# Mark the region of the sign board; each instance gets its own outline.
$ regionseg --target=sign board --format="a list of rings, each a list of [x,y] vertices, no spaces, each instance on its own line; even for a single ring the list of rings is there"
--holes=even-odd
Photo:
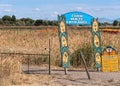
[[[58,16],[59,25],[58,28],[58,33],[60,44],[60,49],[61,55],[62,59],[61,57],[62,61],[62,67],[67,68],[70,66],[70,57],[68,49],[68,36],[66,31],[66,27],[65,18],[64,16]]]
[[[93,19],[92,26],[92,39],[93,47],[94,55],[94,59],[95,63],[94,61],[95,65],[94,63],[95,68],[101,68],[101,55],[102,51],[101,44],[101,38],[99,29],[98,25],[98,21],[95,19]]]
[[[105,72],[114,72],[119,70],[118,64],[119,66],[118,59],[118,55],[115,49],[110,46],[108,46],[103,50],[102,55],[102,71]]]
[[[74,11],[76,12],[70,12],[63,15],[64,17],[65,15],[66,20],[66,24],[69,25],[83,25],[81,26],[86,25],[91,25],[93,18],[93,17],[88,14],[80,12]]]

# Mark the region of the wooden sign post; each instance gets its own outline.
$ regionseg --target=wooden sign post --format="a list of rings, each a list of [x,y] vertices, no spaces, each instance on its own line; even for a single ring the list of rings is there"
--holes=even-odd
[[[65,70],[65,74],[67,74],[67,71],[66,67],[67,69],[70,65],[70,57],[68,49],[68,37],[66,29],[65,17],[63,16],[58,16],[59,25],[58,28],[58,33],[60,44],[60,49],[61,55],[62,59],[61,57],[62,61],[62,66]]]
[[[93,45],[94,59],[94,67],[99,71],[100,71],[101,65],[101,55],[102,51],[101,44],[101,40],[99,28],[98,21],[95,19],[93,19],[92,26],[92,39]]]

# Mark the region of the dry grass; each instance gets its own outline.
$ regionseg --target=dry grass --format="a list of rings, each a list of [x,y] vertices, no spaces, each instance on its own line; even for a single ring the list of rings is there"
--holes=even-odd
[[[12,84],[20,83],[20,77],[19,76],[22,72],[21,68],[21,64],[18,58],[14,57],[5,57],[4,59],[2,58],[0,62],[0,70],[1,68],[0,75],[0,86],[10,86],[8,85]]]
[[[35,86],[34,84],[36,84],[36,86],[39,85],[39,84],[43,85],[44,84],[49,84],[47,85],[51,84],[53,77],[49,75],[42,75],[38,74],[40,75],[25,74],[22,72],[21,66],[20,59],[17,58],[19,57],[14,57],[14,56],[12,57],[7,57],[1,60],[0,63],[0,70],[1,68],[0,75],[0,86],[15,86],[13,85],[17,86],[15,85],[22,86],[28,86],[32,85],[30,86]]]
[[[0,30],[0,52],[10,52],[27,53],[48,53],[49,47],[49,39],[51,39],[51,56],[52,64],[54,65],[58,65],[58,62],[60,65],[60,60],[61,58],[60,53],[59,49],[60,50],[59,46],[60,46],[59,42],[58,33],[57,27],[44,27],[44,29],[25,29],[6,29],[5,30],[3,29]],[[92,38],[91,31],[87,29],[80,29],[73,27],[68,28],[68,42],[70,54],[71,54],[80,47],[87,43],[91,44],[92,46],[92,41],[91,36]],[[108,45],[110,45],[116,48],[117,51],[120,52],[120,45],[119,47],[120,41],[120,33],[116,34],[107,33],[101,32],[101,34],[102,40],[101,38],[103,48]],[[38,28],[37,26],[36,28]]]
[[[59,43],[58,32],[56,28],[53,29],[52,27],[46,27],[45,29],[37,30],[17,29],[12,29],[14,30],[8,29],[1,29],[0,32],[0,52],[7,52],[26,53],[48,53],[49,47],[49,39],[51,39],[51,57],[52,65],[58,65],[58,62],[60,65],[60,58],[61,60],[59,48],[60,44]],[[1,60],[0,63],[0,86],[8,86],[12,84],[13,85],[19,85],[26,86],[34,83],[35,82],[37,84],[44,84],[48,85],[50,84],[53,86],[61,86],[53,83],[53,85],[52,84],[53,77],[48,75],[27,75],[22,73],[20,61],[17,56],[13,56],[11,57],[6,57],[6,58]],[[88,43],[92,45],[92,39],[91,41],[92,34],[91,36],[91,31],[86,29],[83,30],[79,29],[73,27],[72,29],[68,28],[68,40],[70,54],[71,54],[80,47],[87,43]],[[116,34],[107,33],[101,32],[101,41],[103,48],[108,45],[110,45],[114,47],[120,54],[120,45],[119,47],[120,41],[120,33]],[[36,85],[31,85],[34,86],[38,86]]]

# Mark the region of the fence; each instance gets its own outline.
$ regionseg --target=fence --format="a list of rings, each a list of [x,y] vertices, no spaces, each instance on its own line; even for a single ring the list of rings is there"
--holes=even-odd
[[[23,68],[21,68],[23,72],[28,73],[49,73],[50,74],[51,73],[50,64],[50,39],[49,41],[49,50],[47,54],[35,54],[21,53],[0,53],[0,55],[1,63],[6,57],[7,59],[11,57],[13,60],[14,58],[14,57],[18,59],[22,65],[21,67]],[[2,67],[2,64],[1,65]]]
[[[50,54],[31,54],[17,53],[0,53],[1,61],[5,59],[5,58],[14,57],[18,57],[16,58],[20,59],[20,61],[22,64],[22,70],[26,73],[40,73],[40,71],[45,71],[43,72],[48,71],[49,71],[49,75],[50,73],[50,59],[49,61],[50,57]]]

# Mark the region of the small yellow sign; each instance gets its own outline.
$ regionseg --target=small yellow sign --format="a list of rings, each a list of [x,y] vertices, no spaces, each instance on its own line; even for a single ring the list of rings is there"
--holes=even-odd
[[[109,46],[109,48],[105,48],[102,54],[102,71],[105,72],[114,72],[119,71],[119,66],[117,65],[119,65],[118,61],[118,59],[119,61],[118,56],[115,49]]]

